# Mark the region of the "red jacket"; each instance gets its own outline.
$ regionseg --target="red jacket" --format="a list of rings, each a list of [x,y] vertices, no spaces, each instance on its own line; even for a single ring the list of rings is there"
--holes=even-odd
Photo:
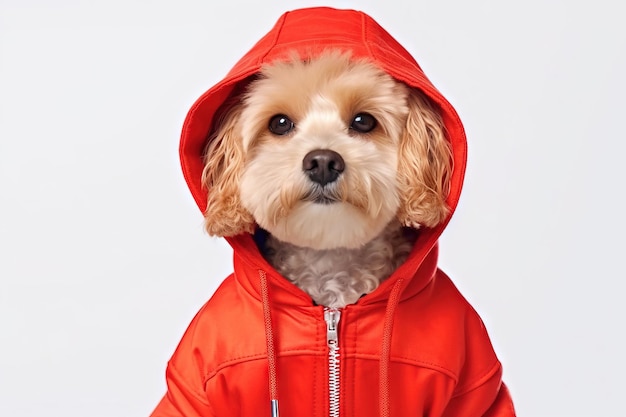
[[[227,238],[234,250],[234,270],[192,321],[167,366],[168,391],[153,413],[152,417],[179,416],[270,416],[277,402],[283,417],[353,416],[508,417],[515,415],[508,391],[501,381],[502,370],[480,318],[437,265],[437,240],[448,221],[435,228],[422,230],[407,261],[375,291],[343,309],[325,313],[324,307],[314,306],[309,296],[277,273],[261,256],[252,236],[246,234]],[[426,93],[440,108],[453,151],[454,167],[448,201],[452,213],[458,202],[465,170],[466,146],[464,130],[454,109],[428,80],[412,56],[369,16],[357,11],[326,8],[310,8],[285,13],[271,30],[235,66],[224,79],[200,97],[190,110],[183,128],[180,150],[184,176],[201,211],[206,207],[206,191],[201,188],[202,153],[214,113],[238,84],[246,82],[264,63],[288,58],[291,50],[313,55],[328,47],[350,49],[353,57],[367,57],[395,78]]]

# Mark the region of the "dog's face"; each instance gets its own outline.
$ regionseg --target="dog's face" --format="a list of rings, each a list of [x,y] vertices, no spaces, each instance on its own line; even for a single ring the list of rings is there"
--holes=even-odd
[[[265,68],[258,79],[250,84],[244,96],[234,100],[218,123],[207,150],[204,183],[210,192],[206,216],[207,229],[211,234],[230,235],[251,230],[257,224],[282,241],[315,249],[352,248],[361,246],[377,236],[390,221],[397,217],[403,224],[414,227],[435,225],[446,216],[445,200],[450,169],[450,153],[439,116],[421,94],[411,90],[366,61],[353,61],[346,55],[327,53],[314,60],[281,62]]]

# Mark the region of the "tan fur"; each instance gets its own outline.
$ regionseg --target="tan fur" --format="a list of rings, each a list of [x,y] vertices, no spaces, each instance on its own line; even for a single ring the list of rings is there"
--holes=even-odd
[[[449,143],[446,138],[443,123],[440,116],[421,92],[414,90],[408,97],[409,112],[399,154],[398,175],[403,190],[401,207],[397,216],[403,225],[416,228],[420,226],[434,227],[446,218],[448,211],[445,201],[449,192],[449,183],[452,170],[452,157]]]
[[[225,115],[219,118],[217,124],[220,128],[210,137],[205,153],[205,165],[202,177],[202,183],[205,189],[209,190],[207,207],[205,211],[205,228],[210,235],[221,236],[233,236],[245,232],[253,232],[255,223],[250,213],[242,207],[241,203],[239,186],[242,169],[244,165],[244,154],[242,148],[240,129],[240,104],[235,104],[230,107]]]

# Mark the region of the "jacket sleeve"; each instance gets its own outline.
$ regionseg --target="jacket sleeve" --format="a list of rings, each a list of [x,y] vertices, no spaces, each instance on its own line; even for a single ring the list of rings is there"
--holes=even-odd
[[[498,370],[494,375],[488,378],[485,382],[478,386],[456,396],[451,399],[442,417],[515,417],[515,413],[512,401],[507,387],[501,381],[501,370]]]
[[[495,353],[486,329],[480,317],[469,305],[465,319],[465,355],[464,363],[454,394],[447,404],[442,417],[515,417],[515,412],[509,391],[502,381],[502,367]]]
[[[198,347],[198,335],[203,333],[201,321],[206,309],[206,304],[194,318],[185,332],[174,353],[167,365],[166,373],[167,391],[150,417],[213,417],[214,413],[206,395],[204,388],[205,374],[205,356]]]

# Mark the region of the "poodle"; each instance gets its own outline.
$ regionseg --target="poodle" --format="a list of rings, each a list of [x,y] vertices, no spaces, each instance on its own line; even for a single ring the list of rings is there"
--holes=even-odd
[[[408,256],[421,227],[433,227],[446,219],[449,211],[446,205],[452,165],[450,145],[438,110],[423,93],[395,80],[366,59],[352,59],[349,53],[329,50],[311,59],[293,58],[268,65],[223,105],[217,117],[205,151],[202,185],[209,190],[204,226],[210,235],[231,236],[244,232],[257,233],[261,253],[279,273],[310,295],[315,304],[333,308],[345,307],[377,288]]]

